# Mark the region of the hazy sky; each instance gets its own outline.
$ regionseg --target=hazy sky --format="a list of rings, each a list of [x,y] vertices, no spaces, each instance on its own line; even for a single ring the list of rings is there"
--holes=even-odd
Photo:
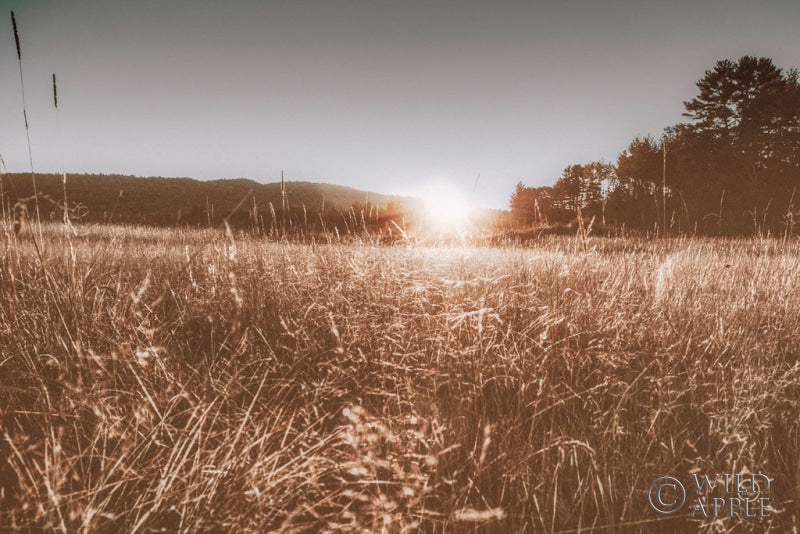
[[[780,68],[800,67],[800,1],[554,1],[550,2],[362,0],[354,1],[74,1],[0,0],[0,113],[0,151],[9,172],[29,170],[17,60],[9,11],[14,9],[20,29],[34,168],[38,172],[98,172],[202,178],[247,177],[263,182],[276,181],[284,169],[287,179],[338,183],[385,193],[413,193],[429,182],[451,181],[468,192],[480,172],[477,196],[484,205],[505,206],[516,181],[532,185],[552,184],[566,165],[603,159],[612,163],[635,135],[660,135],[663,128],[681,121],[682,102],[695,96],[697,80],[720,59],[752,55],[772,57]],[[55,71],[59,84],[58,121],[52,105],[51,76]]]

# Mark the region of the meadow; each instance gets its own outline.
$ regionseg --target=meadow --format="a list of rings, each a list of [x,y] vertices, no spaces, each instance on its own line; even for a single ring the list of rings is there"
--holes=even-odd
[[[759,239],[546,237],[525,246],[409,245],[383,246],[369,242],[299,244],[221,231],[112,226],[32,227],[17,239],[6,222],[0,234],[0,524],[5,528],[73,532],[266,532],[677,532],[797,532],[800,516],[800,248],[797,240]],[[692,473],[766,473],[770,478],[770,518],[690,518],[688,508],[675,515],[657,515],[648,504],[648,486],[661,475],[687,478]]]

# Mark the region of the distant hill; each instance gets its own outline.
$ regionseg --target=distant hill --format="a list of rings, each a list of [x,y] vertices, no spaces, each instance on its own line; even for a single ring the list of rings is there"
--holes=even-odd
[[[81,212],[83,221],[163,225],[186,224],[194,225],[219,224],[228,216],[231,224],[244,224],[256,217],[271,221],[273,210],[277,219],[281,219],[283,202],[280,182],[263,184],[247,179],[224,179],[205,181],[188,178],[139,177],[122,175],[86,174],[67,174],[67,192],[70,209]],[[286,181],[285,186],[286,216],[313,218],[312,223],[320,220],[319,216],[339,218],[353,206],[371,208],[376,213],[398,212],[407,207],[419,204],[418,200],[368,192],[344,186],[300,181]],[[61,218],[64,193],[61,176],[54,174],[36,174],[42,218]],[[20,199],[28,199],[29,208],[33,207],[33,190],[30,174],[13,173],[2,175],[5,206],[7,210]]]

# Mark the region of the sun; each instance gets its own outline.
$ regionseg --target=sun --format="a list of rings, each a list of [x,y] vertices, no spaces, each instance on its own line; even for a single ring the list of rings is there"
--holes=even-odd
[[[429,185],[424,191],[423,195],[425,214],[426,218],[437,230],[456,231],[463,229],[468,222],[471,206],[466,196],[454,186],[444,183]]]

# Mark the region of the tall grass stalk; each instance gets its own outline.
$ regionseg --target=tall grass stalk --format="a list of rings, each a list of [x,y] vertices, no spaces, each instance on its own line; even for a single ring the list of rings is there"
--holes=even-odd
[[[6,205],[3,174],[6,169],[4,160],[0,154],[0,216],[2,216],[2,223],[5,224],[7,217]]]
[[[23,69],[21,54],[20,34],[13,9],[11,15],[13,29],[15,40],[18,59],[20,81],[23,110],[29,160],[31,174],[31,178],[36,208],[36,218],[39,228],[41,238],[41,226],[39,204],[39,200],[34,169],[28,119]]]
[[[67,232],[71,225],[69,214],[69,208],[67,190],[67,176],[63,166],[63,150],[61,142],[61,126],[59,114],[58,95],[56,73],[52,73],[53,100],[56,119],[57,129],[58,155],[60,169],[62,177],[63,201],[63,222]]]

